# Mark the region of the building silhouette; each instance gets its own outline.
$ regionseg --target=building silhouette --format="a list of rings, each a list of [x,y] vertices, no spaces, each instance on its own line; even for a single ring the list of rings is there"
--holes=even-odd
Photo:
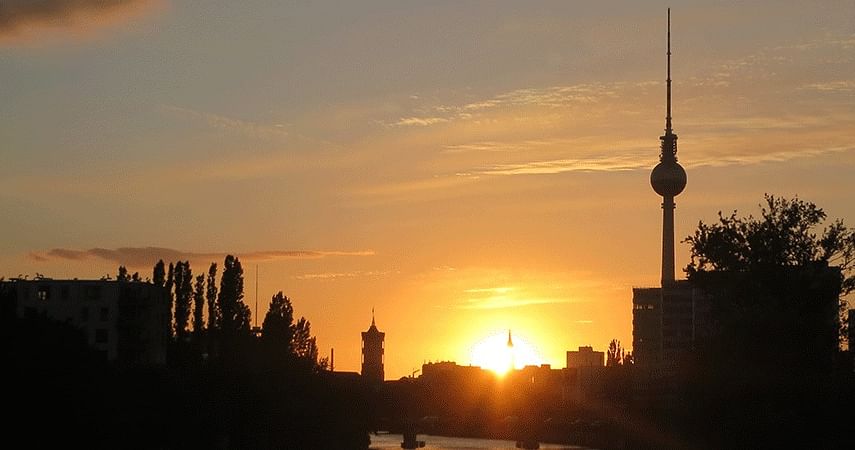
[[[369,382],[380,383],[384,382],[384,345],[385,333],[378,330],[372,310],[372,321],[370,326],[367,331],[361,333],[362,339],[362,358],[361,373],[363,378]]]
[[[848,328],[848,347],[850,354],[855,355],[855,309],[849,309],[847,318]]]
[[[103,355],[106,360],[130,363],[162,364],[166,362],[167,345],[170,338],[171,310],[170,300],[166,288],[143,282],[126,282],[114,280],[57,280],[43,278],[31,280],[15,279],[3,282],[11,293],[11,297],[3,300],[12,303],[17,317],[31,317],[42,315],[58,322],[68,323],[82,330],[90,347]]]
[[[687,182],[686,172],[677,161],[677,135],[673,132],[671,111],[670,32],[670,9],[668,15],[667,48],[666,107],[665,132],[660,138],[660,161],[652,171],[650,180],[653,190],[662,197],[663,220],[662,224],[661,287],[633,288],[633,355],[636,363],[647,364],[669,363],[679,358],[681,354],[691,348],[693,335],[693,290],[686,280],[675,280],[674,245],[674,198],[682,192]]]
[[[580,346],[577,351],[566,351],[566,366],[569,370],[571,368],[592,367],[604,367],[605,353],[603,352],[594,351],[591,346]]]

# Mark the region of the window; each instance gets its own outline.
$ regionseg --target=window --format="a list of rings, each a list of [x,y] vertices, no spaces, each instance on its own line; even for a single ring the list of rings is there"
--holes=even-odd
[[[85,322],[89,320],[89,308],[87,307],[82,307],[80,310],[80,318],[81,322]]]
[[[97,300],[100,298],[101,292],[100,286],[95,285],[93,286],[87,286],[85,291],[86,293],[86,298],[90,300]]]
[[[38,300],[45,301],[49,300],[50,296],[50,288],[47,286],[40,286],[37,291],[36,294]]]
[[[70,295],[70,290],[69,286],[62,286],[60,292],[61,299],[65,300],[69,299]]]
[[[100,321],[107,321],[109,316],[109,308],[107,307],[101,307],[100,310]]]
[[[98,344],[106,344],[108,341],[108,330],[106,329],[100,328],[95,330],[95,343]]]

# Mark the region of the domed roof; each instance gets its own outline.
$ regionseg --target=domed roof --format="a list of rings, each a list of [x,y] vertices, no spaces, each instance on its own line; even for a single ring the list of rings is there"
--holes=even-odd
[[[687,184],[687,176],[685,170],[675,161],[662,161],[652,171],[650,179],[651,185],[656,193],[662,196],[675,196],[681,193]]]

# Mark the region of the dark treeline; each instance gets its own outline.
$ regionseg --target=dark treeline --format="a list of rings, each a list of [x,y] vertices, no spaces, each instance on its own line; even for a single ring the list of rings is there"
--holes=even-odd
[[[281,292],[273,296],[260,333],[250,329],[250,310],[243,302],[243,271],[238,257],[226,256],[218,285],[216,263],[195,277],[188,261],[156,264],[150,281],[168,291],[172,304],[172,338],[169,344],[166,365],[136,365],[108,362],[88,346],[84,332],[68,324],[53,321],[41,314],[17,317],[11,292],[3,292],[2,331],[3,365],[7,370],[8,412],[4,427],[32,447],[80,445],[89,448],[262,448],[368,448],[369,441],[363,405],[367,404],[362,386],[357,382],[338,379],[326,370],[327,361],[319,358],[309,320],[294,317],[292,301]],[[125,268],[120,266],[117,282],[143,282],[138,274],[129,277]]]

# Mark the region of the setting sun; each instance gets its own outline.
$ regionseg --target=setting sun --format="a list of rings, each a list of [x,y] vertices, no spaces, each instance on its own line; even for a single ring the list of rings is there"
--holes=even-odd
[[[481,340],[472,347],[470,354],[471,364],[493,371],[501,377],[513,368],[517,369],[529,365],[541,365],[542,359],[535,347],[522,338],[509,332],[499,332]]]

